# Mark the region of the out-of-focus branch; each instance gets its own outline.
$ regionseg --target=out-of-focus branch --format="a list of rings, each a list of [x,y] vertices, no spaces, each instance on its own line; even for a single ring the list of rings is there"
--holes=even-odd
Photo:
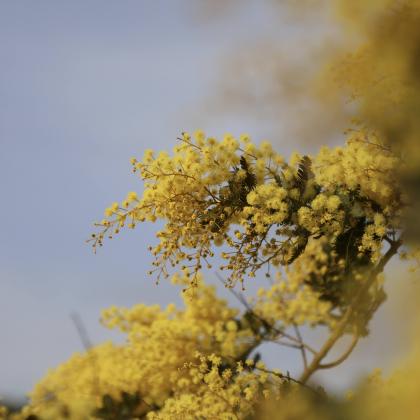
[[[305,384],[313,374],[313,373],[319,369],[322,361],[339,339],[344,333],[358,305],[361,298],[369,289],[376,279],[378,274],[382,272],[384,268],[389,261],[397,252],[402,243],[401,237],[398,241],[392,241],[390,247],[375,267],[371,271],[365,284],[361,287],[339,322],[331,334],[318,353],[314,357],[310,365],[306,368],[301,376],[300,381]]]
[[[343,355],[339,357],[339,358],[332,362],[324,364],[319,364],[318,369],[327,369],[332,368],[337,366],[346,360],[350,355],[356,346],[358,342],[359,338],[358,334],[355,334],[351,343],[349,347]]]
[[[70,317],[72,321],[73,322],[79,336],[85,351],[88,351],[91,347],[92,349],[92,344],[88,334],[85,326],[79,314],[75,312],[70,314]]]
[[[304,369],[307,369],[308,365],[306,351],[303,341],[302,336],[299,329],[298,325],[295,324],[294,327],[296,334],[296,336],[300,342],[300,349],[304,367]]]

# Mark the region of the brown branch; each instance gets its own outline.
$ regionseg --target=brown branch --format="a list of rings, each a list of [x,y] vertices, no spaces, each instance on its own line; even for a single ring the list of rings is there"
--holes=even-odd
[[[263,340],[273,342],[282,345],[299,349],[303,347],[314,355],[317,354],[316,350],[307,344],[292,335],[288,334],[284,330],[277,328],[271,324],[265,319],[256,313],[243,296],[243,295],[237,292],[233,288],[228,287],[229,292],[233,294],[244,306],[252,317],[261,322],[266,329],[273,332],[279,336],[283,337],[291,341],[293,343],[287,343],[275,341],[266,337],[263,337]],[[219,273],[215,272],[216,277],[226,286],[227,282],[221,277]]]
[[[305,348],[303,344],[303,340],[299,329],[298,325],[294,324],[294,328],[296,333],[296,336],[300,342],[301,343],[299,347],[300,347],[301,354],[303,362],[304,368],[305,369],[307,369],[308,365],[306,352]]]
[[[343,334],[356,309],[360,299],[369,289],[376,279],[378,274],[382,272],[384,268],[389,261],[397,252],[402,243],[401,237],[398,241],[392,242],[388,250],[376,266],[372,270],[365,284],[361,287],[339,322],[327,340],[319,351],[315,356],[309,366],[304,371],[300,379],[301,382],[306,383],[315,371],[319,369],[320,364],[337,341]]]
[[[255,366],[254,368],[257,370],[276,376],[281,379],[286,381],[295,383],[313,392],[318,395],[320,395],[320,394],[317,390],[310,386],[300,380],[291,377],[288,372],[287,375],[281,374],[283,373],[273,371],[263,368],[259,368]]]
[[[280,346],[282,346],[297,349],[301,350],[302,346],[303,345],[297,344],[289,343],[282,341],[274,339],[269,339],[265,338],[264,341],[279,345]]]
[[[355,334],[351,343],[349,347],[343,355],[339,357],[339,358],[332,362],[324,364],[319,364],[318,369],[327,369],[332,368],[337,366],[346,360],[350,355],[356,346],[358,342],[359,338],[359,334]]]

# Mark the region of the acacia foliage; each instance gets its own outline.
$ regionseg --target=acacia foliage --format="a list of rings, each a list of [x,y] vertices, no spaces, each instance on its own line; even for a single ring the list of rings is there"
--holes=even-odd
[[[297,400],[303,398],[308,409],[314,405],[322,412],[332,409],[318,392],[306,384],[315,371],[333,366],[341,362],[324,363],[325,356],[341,336],[348,334],[353,337],[351,346],[341,359],[345,359],[361,337],[367,334],[369,321],[385,297],[382,272],[386,264],[402,245],[404,199],[398,175],[403,162],[373,131],[355,129],[348,132],[346,145],[333,149],[323,148],[316,157],[294,155],[288,163],[266,142],[257,146],[246,136],[236,139],[229,134],[220,142],[198,130],[193,137],[184,132],[172,155],[147,151],[142,161],[132,160],[133,170],[146,182],[142,197],[132,192],[120,203],[115,203],[105,211],[106,218],[98,224],[99,231],[90,239],[94,247],[100,246],[107,237],[116,235],[125,226],[135,228],[138,223],[165,219],[166,225],[157,233],[158,243],[151,251],[156,258],[150,275],[168,277],[173,268],[172,282],[181,285],[185,308],[138,305],[130,309],[113,307],[103,312],[102,321],[108,328],[118,328],[128,335],[125,345],[103,344],[76,355],[42,380],[33,391],[31,403],[24,411],[47,419],[59,415],[79,418],[87,413],[96,418],[237,418],[263,416],[275,401],[285,399],[304,410]],[[249,301],[238,295],[244,306],[243,311],[230,307],[226,301],[217,297],[214,287],[205,284],[200,273],[203,265],[211,266],[216,249],[220,249],[223,262],[219,269],[226,274],[226,286],[236,291],[239,283],[262,281],[256,277],[261,271],[272,280]],[[296,349],[302,354],[303,368],[301,378],[290,378],[286,366],[277,371],[267,370],[256,349],[264,342],[273,342]],[[315,349],[299,334],[302,326],[328,328],[330,337],[321,349]]]
[[[248,136],[225,135],[220,141],[201,132],[181,134],[172,154],[147,150],[142,160],[132,159],[132,169],[145,182],[142,195],[130,192],[124,201],[111,204],[90,241],[96,249],[124,228],[136,228],[139,223],[163,220],[164,226],[157,234],[158,243],[150,249],[155,258],[150,274],[158,280],[169,277],[182,288],[183,308],[137,305],[132,308],[111,307],[103,312],[102,321],[106,327],[119,329],[128,336],[124,345],[105,343],[78,354],[48,374],[32,391],[30,404],[15,418],[117,418],[184,419],[313,418],[395,418],[397,414],[407,419],[418,403],[418,352],[398,374],[384,381],[376,373],[346,401],[328,398],[325,393],[308,382],[316,370],[333,368],[346,360],[360,339],[369,333],[369,322],[386,297],[384,289],[384,269],[394,254],[417,255],[413,221],[418,173],[418,122],[414,111],[419,100],[418,63],[420,17],[416,1],[397,2],[381,1],[369,2],[353,1],[350,12],[359,11],[361,18],[349,20],[365,35],[365,45],[335,64],[335,79],[359,105],[358,122],[345,132],[345,145],[334,148],[323,147],[315,156],[294,154],[288,162],[266,142],[254,144]],[[302,374],[291,378],[286,365],[270,371],[259,358],[258,347],[266,341],[297,349],[302,359]],[[244,305],[242,310],[231,307],[202,279],[201,269],[213,267],[217,252],[224,262],[213,268],[221,271],[229,287]],[[301,326],[328,329],[329,336],[320,348],[315,348],[301,335]],[[330,361],[327,356],[339,339],[345,335],[352,336],[350,347],[336,360]],[[252,300],[245,300],[239,289],[255,281],[262,286]],[[350,2],[340,2],[348,19]],[[260,279],[268,276],[268,286]]]

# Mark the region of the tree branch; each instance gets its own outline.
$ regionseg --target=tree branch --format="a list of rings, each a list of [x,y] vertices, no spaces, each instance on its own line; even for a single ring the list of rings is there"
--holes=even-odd
[[[319,364],[318,369],[327,369],[332,368],[337,366],[346,360],[350,355],[356,346],[358,342],[359,338],[358,334],[355,334],[351,343],[349,347],[344,354],[334,361],[326,364]]]
[[[391,243],[390,247],[375,267],[371,271],[366,283],[361,287],[339,322],[327,340],[319,351],[314,357],[310,365],[306,368],[301,376],[300,380],[302,383],[306,383],[315,371],[319,369],[322,361],[337,341],[344,333],[346,328],[354,313],[360,299],[369,289],[376,279],[378,274],[382,272],[384,268],[389,261],[397,252],[402,243],[401,237],[399,240]]]
[[[307,369],[308,365],[306,351],[303,341],[298,325],[294,324],[294,327],[296,334],[297,339],[300,341],[300,349],[304,367],[304,369]]]
[[[267,332],[273,332],[279,336],[291,341],[291,343],[287,343],[275,341],[271,339],[267,339],[267,337],[263,337],[263,341],[268,341],[275,342],[281,345],[292,347],[299,349],[303,348],[313,354],[317,353],[315,349],[314,349],[306,343],[302,341],[302,339],[297,338],[281,329],[277,328],[262,317],[256,313],[243,296],[243,295],[237,292],[233,289],[228,287],[229,292],[231,292],[244,306],[247,310],[250,315],[255,319],[261,322],[267,330]],[[226,281],[218,274],[220,273],[215,272],[216,277],[226,286]]]

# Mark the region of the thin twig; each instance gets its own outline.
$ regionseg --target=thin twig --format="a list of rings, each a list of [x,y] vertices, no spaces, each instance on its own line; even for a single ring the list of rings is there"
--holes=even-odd
[[[320,395],[320,393],[315,389],[304,382],[301,381],[290,376],[290,374],[285,375],[279,372],[271,371],[267,369],[263,368],[259,368],[255,366],[255,369],[278,377],[281,379],[295,383],[313,392],[318,395]]]
[[[99,378],[97,374],[98,370],[97,355],[91,350],[93,346],[86,329],[84,324],[79,314],[75,312],[70,314],[70,317],[73,322],[78,333],[81,341],[86,352],[88,357],[90,356],[93,367],[92,371],[93,379],[93,386],[97,396],[101,395],[100,383]]]
[[[332,368],[337,366],[346,360],[350,355],[356,346],[358,342],[359,338],[359,334],[355,334],[351,343],[349,347],[343,355],[339,357],[339,358],[332,362],[324,364],[319,364],[318,369],[327,369]]]
[[[265,341],[282,346],[288,347],[291,348],[298,349],[300,350],[302,346],[299,344],[289,343],[274,339],[265,339]]]
[[[85,350],[87,351],[92,348],[92,343],[88,335],[87,331],[83,322],[79,314],[75,312],[70,314],[70,317],[73,322],[76,329],[80,338],[82,344]]]
[[[314,355],[317,354],[317,351],[307,344],[303,342],[282,330],[277,328],[271,324],[265,319],[256,313],[248,303],[241,293],[237,293],[233,288],[228,287],[229,291],[242,303],[247,310],[250,315],[261,322],[267,330],[271,330],[278,335],[290,340],[295,343],[295,348],[300,348],[302,346]],[[221,277],[219,273],[215,272],[216,277],[226,286],[226,281]],[[265,338],[263,339],[267,341],[272,341]]]
[[[376,279],[378,274],[382,272],[385,266],[388,262],[397,252],[402,243],[402,237],[397,241],[393,242],[378,264],[371,271],[367,281],[359,290],[336,327],[331,334],[318,353],[317,353],[308,367],[301,376],[300,381],[306,383],[315,371],[319,369],[321,362],[338,340],[344,333],[347,326],[352,317],[360,299],[369,289]]]
[[[301,344],[300,345],[301,354],[303,362],[304,368],[305,369],[307,369],[308,363],[307,364],[307,359],[306,350],[303,344],[303,340],[299,329],[298,325],[294,324],[294,327],[296,335]]]

